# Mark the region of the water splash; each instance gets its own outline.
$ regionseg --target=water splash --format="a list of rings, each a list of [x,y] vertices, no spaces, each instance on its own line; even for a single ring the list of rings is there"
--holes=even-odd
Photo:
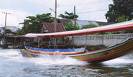
[[[0,57],[11,58],[20,56],[19,55],[19,54],[18,50],[10,49],[0,49]]]
[[[84,65],[88,64],[88,63],[76,60],[76,59],[71,58],[67,56],[64,56],[60,55],[58,56],[54,55],[56,56],[51,55],[53,56],[47,55],[36,58],[26,58],[22,56],[19,50],[10,49],[6,49],[4,50],[0,50],[0,56],[1,60],[10,60],[15,62],[19,62],[28,63],[39,65]],[[124,57],[119,58],[104,62],[102,63],[105,65],[113,67],[120,66],[120,67],[128,64],[133,64],[133,62],[131,54],[130,55],[131,57],[128,56],[128,55]]]
[[[73,59],[69,57],[61,55],[57,56],[52,56],[54,55],[50,56],[51,55],[42,56],[34,58],[27,58],[23,57],[19,51],[20,50],[8,49],[4,49],[6,50],[2,50],[0,53],[0,57],[1,57],[7,60],[11,60],[17,62],[26,62],[35,64],[44,65],[85,65],[88,63],[80,61],[79,61],[75,59]]]
[[[34,58],[30,59],[31,61],[37,64],[46,65],[84,65],[88,63],[80,61],[70,58],[70,57],[54,56],[46,56],[44,57]]]
[[[1,60],[0,67],[0,77],[63,77],[61,76],[68,77],[89,77],[87,76],[93,77],[97,77],[101,76],[102,77],[106,77],[110,75],[112,77],[118,77],[122,76],[127,77],[131,76],[133,72],[133,67],[131,63],[133,63],[132,58],[133,58],[131,54],[131,57],[125,57],[119,58],[105,62],[100,63],[105,65],[86,65],[84,66],[86,63],[79,61],[76,60],[65,56],[54,56],[52,57],[48,55],[39,57],[37,58],[26,58],[22,56],[21,55],[19,51],[20,50],[7,49],[9,50],[0,50],[0,62]],[[129,63],[129,66],[124,65],[127,64]],[[126,66],[124,67],[120,66],[122,65]],[[106,65],[108,66],[103,66]],[[119,67],[121,68],[116,68]]]
[[[130,58],[126,58],[128,55],[127,56],[114,59],[109,61],[103,62],[103,64],[108,66],[111,67],[119,67],[117,68],[121,67],[125,67],[125,65],[128,65],[133,64],[133,60]]]

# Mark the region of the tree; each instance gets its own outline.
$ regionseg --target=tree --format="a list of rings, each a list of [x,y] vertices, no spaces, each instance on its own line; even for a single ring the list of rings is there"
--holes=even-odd
[[[113,0],[113,4],[110,4],[109,6],[109,10],[106,14],[107,21],[110,22],[119,22],[133,19],[133,0]]]
[[[74,30],[78,30],[79,28],[79,26],[78,25],[74,26],[74,25],[70,20],[69,22],[65,24],[65,29],[68,31]]]
[[[73,13],[71,13],[65,12],[65,14],[61,14],[58,16],[64,19],[71,19],[69,20],[73,19],[77,19],[78,17],[78,15],[76,15]]]
[[[18,34],[22,34],[31,33],[40,33],[41,31],[41,26],[42,22],[52,22],[54,18],[51,16],[51,13],[47,13],[45,14],[39,14],[35,16],[30,16],[26,17],[26,20],[25,18],[23,25],[24,23],[24,25],[21,30],[18,31]]]
[[[78,30],[79,28],[79,26],[75,23],[71,22],[73,21],[77,21],[76,20],[78,17],[78,15],[76,15],[73,13],[71,13],[65,12],[65,14],[61,14],[58,16],[64,19],[67,19],[69,21],[65,24],[65,28],[67,31],[74,30]]]
[[[6,29],[5,32],[8,33],[15,33],[10,30],[10,29]]]
[[[82,28],[83,29],[96,27],[99,25],[93,24],[89,24],[87,25],[83,25]]]

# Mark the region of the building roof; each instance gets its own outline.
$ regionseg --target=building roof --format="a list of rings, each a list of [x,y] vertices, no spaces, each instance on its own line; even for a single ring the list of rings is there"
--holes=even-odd
[[[43,22],[42,25],[42,31],[41,29],[42,33],[48,33],[57,32],[61,32],[66,31],[64,27],[64,24],[62,23],[57,23],[56,26],[56,32],[55,29],[55,24],[53,23]]]

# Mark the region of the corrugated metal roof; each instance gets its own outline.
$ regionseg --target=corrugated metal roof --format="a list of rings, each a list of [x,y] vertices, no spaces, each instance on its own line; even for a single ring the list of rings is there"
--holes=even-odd
[[[45,33],[60,32],[66,31],[64,27],[64,24],[62,23],[57,23],[56,26],[56,32],[55,29],[55,24],[53,23],[49,23],[46,22],[42,23],[42,32]]]

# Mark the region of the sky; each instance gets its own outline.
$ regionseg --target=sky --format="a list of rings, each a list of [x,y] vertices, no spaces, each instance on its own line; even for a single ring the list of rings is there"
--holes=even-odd
[[[21,27],[23,26],[18,23],[22,23],[27,16],[35,16],[37,14],[48,13],[52,13],[53,16],[54,14],[54,2],[56,0],[0,0],[0,26],[4,26],[5,20],[5,16],[4,12],[6,12],[8,13],[7,18],[7,26],[14,26]],[[74,4],[76,7],[76,14],[79,15],[79,18],[77,19],[81,20],[98,21],[104,21],[104,22],[106,21],[105,14],[108,10],[108,5],[112,3],[112,0],[57,0],[58,4],[57,5],[58,7],[57,12],[59,14],[57,15],[62,14],[66,11],[70,12],[74,12],[73,11]],[[53,9],[53,10],[51,10],[49,9]]]

